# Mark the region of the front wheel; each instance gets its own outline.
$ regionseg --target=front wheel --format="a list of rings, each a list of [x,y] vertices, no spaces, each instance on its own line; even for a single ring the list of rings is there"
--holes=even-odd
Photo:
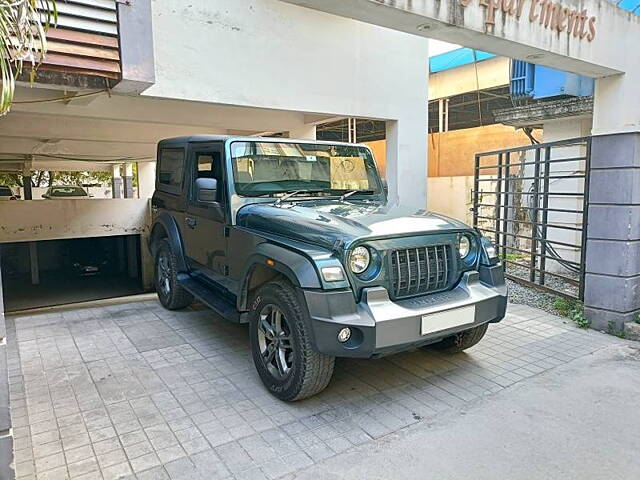
[[[250,314],[250,340],[253,359],[260,378],[268,390],[279,399],[286,401],[296,401],[317,394],[327,386],[332,376],[334,367],[334,357],[321,354],[312,348],[308,328],[304,320],[306,314],[304,306],[292,285],[285,281],[275,281],[267,284],[260,289],[251,305]]]
[[[460,332],[452,336],[444,338],[443,341],[430,345],[424,348],[431,348],[449,353],[457,353],[472,347],[478,343],[484,336],[489,325],[486,323],[476,327]]]

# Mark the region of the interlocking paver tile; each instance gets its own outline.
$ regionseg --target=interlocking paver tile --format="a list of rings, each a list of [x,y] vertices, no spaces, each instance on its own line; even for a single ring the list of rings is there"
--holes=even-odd
[[[180,312],[166,311],[154,300],[39,314],[14,316],[7,318],[9,376],[17,478],[125,478],[152,479],[279,478],[350,449],[495,392],[618,341],[612,337],[575,328],[570,322],[526,306],[511,305],[503,323],[491,325],[484,341],[462,354],[450,356],[434,351],[415,350],[377,360],[337,359],[335,374],[329,388],[316,397],[290,405],[277,400],[264,390],[252,365],[245,327],[223,321],[199,304]]]

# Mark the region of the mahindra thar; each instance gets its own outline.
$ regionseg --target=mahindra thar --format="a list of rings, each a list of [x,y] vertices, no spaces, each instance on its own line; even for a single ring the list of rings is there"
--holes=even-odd
[[[501,321],[505,314],[507,297],[503,271],[493,243],[465,224],[435,213],[404,207],[389,201],[370,149],[365,145],[273,138],[210,136],[193,136],[163,140],[158,145],[156,186],[152,201],[153,220],[149,247],[155,262],[155,285],[160,303],[168,309],[182,309],[197,299],[228,320],[249,324],[250,344],[255,367],[266,388],[278,398],[292,402],[321,392],[331,380],[335,357],[373,358],[426,345],[451,352],[467,349],[481,340],[489,323]]]

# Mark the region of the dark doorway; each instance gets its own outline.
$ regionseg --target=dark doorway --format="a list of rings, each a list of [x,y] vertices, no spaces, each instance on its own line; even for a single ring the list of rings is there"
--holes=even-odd
[[[101,237],[0,244],[0,265],[2,269],[2,278],[5,308],[7,312],[130,295],[143,292],[141,279],[140,244],[139,235],[125,236]]]

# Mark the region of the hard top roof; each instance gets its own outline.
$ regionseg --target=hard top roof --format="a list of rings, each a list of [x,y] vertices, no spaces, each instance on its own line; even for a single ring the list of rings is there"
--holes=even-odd
[[[330,145],[361,146],[363,145],[343,142],[327,141],[308,139],[296,139],[281,137],[254,137],[223,135],[201,135],[195,135],[176,137],[161,140],[158,145],[163,147],[184,145],[188,143],[201,142],[224,141],[230,139],[236,139],[242,141],[274,142],[291,143],[310,143]]]

